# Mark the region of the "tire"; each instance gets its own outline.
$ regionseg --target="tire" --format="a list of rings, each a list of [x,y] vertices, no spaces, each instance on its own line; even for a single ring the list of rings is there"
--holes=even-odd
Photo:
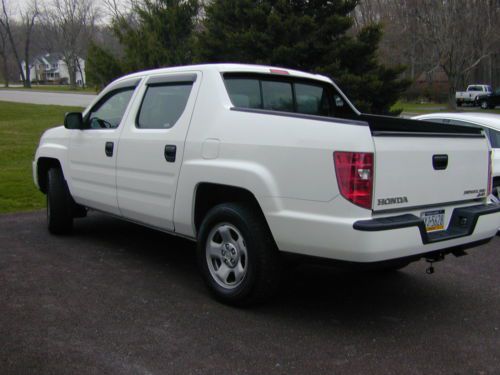
[[[456,101],[457,107],[461,107],[462,106],[462,102],[461,101],[457,101],[457,103]]]
[[[71,196],[62,172],[60,168],[51,168],[48,172],[47,211],[47,220],[49,232],[57,235],[70,233],[73,227],[73,212],[74,202]]]
[[[481,103],[481,108],[485,110],[489,108],[488,104],[486,103],[488,102],[483,100]]]
[[[197,255],[198,264],[205,283],[216,299],[226,304],[237,306],[246,306],[256,304],[264,301],[276,293],[279,287],[282,266],[278,251],[264,218],[252,206],[240,203],[227,203],[216,206],[209,211],[205,217],[200,228],[198,240]]]

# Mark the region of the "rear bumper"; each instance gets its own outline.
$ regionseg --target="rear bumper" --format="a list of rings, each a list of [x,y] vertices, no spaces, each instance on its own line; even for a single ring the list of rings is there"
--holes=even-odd
[[[357,221],[352,225],[355,230],[370,232],[393,230],[412,227],[418,228],[423,245],[469,236],[473,234],[480,217],[486,215],[491,215],[500,213],[500,205],[494,204],[478,205],[467,207],[463,207],[454,209],[449,225],[447,230],[429,233],[426,232],[424,220],[412,214],[408,214],[390,217],[379,218],[370,220],[363,220]]]
[[[489,240],[495,236],[500,226],[500,205],[477,205],[457,207],[450,212],[450,219],[446,221],[448,229],[440,232],[427,233],[417,210],[405,215],[372,219],[360,219],[361,215],[352,218],[337,216],[330,214],[313,214],[289,210],[272,213],[265,215],[279,249],[283,252],[342,261],[361,263],[371,263],[403,258],[416,258],[437,252],[450,252],[476,246]],[[338,212],[331,204],[327,209],[331,212]],[[312,209],[309,204],[299,208]],[[467,222],[459,220],[466,216]]]

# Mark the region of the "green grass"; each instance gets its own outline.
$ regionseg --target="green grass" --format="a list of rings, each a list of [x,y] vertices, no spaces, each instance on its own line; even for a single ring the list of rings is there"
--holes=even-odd
[[[65,112],[72,111],[81,111],[83,108],[13,103],[0,101],[0,213],[5,213],[38,209],[45,206],[45,196],[35,188],[32,178],[32,160],[41,135],[46,129],[62,123]]]
[[[72,93],[79,93],[86,94],[84,93],[92,94],[96,94],[97,90],[93,87],[77,88],[73,88],[68,85],[37,85],[33,84],[31,88],[19,87],[11,87],[7,88],[3,87],[0,87],[1,90],[21,90],[42,91]]]
[[[447,108],[447,104],[430,102],[424,103],[409,102],[403,101],[399,101],[390,109],[395,110],[402,110],[402,114],[423,114],[436,112],[451,111]],[[493,113],[500,114],[500,109],[498,108],[491,110],[484,110],[478,107],[465,106],[457,109],[457,111],[466,112],[478,112]]]

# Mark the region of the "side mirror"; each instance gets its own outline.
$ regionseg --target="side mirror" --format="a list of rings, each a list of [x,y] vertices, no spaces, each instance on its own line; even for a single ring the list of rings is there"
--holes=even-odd
[[[70,129],[83,129],[84,125],[83,124],[83,120],[82,113],[80,112],[70,112],[65,114],[64,125],[65,128]]]

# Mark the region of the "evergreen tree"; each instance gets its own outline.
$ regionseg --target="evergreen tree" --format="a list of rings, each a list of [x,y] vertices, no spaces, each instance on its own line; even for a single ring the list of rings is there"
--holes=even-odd
[[[194,57],[192,53],[193,47],[193,34],[199,9],[199,0],[143,0],[134,7],[133,12],[135,19],[122,17],[114,20],[114,32],[124,48],[124,66],[126,70],[133,71],[168,66],[183,65],[191,63]]]
[[[115,57],[103,48],[95,44],[90,47],[88,59],[89,81],[100,86],[104,85],[124,74],[141,70],[170,66],[190,64],[194,60],[193,49],[194,33],[199,11],[199,0],[144,0],[136,3],[130,14],[113,19],[113,33],[118,39],[123,50],[122,57]]]
[[[356,37],[349,34],[353,21],[351,15],[359,0],[213,0],[206,8],[206,17],[203,29],[198,38],[198,55],[200,61],[211,62],[236,62],[270,64],[320,73],[332,77],[355,103],[359,109],[366,112],[388,114],[391,106],[408,86],[409,82],[398,78],[404,67],[387,68],[379,63],[377,57],[377,50],[382,34],[381,25],[366,26]]]
[[[101,88],[105,86],[113,80],[123,75],[123,70],[120,61],[112,54],[94,43],[90,43],[87,56],[87,81],[98,88]]]

